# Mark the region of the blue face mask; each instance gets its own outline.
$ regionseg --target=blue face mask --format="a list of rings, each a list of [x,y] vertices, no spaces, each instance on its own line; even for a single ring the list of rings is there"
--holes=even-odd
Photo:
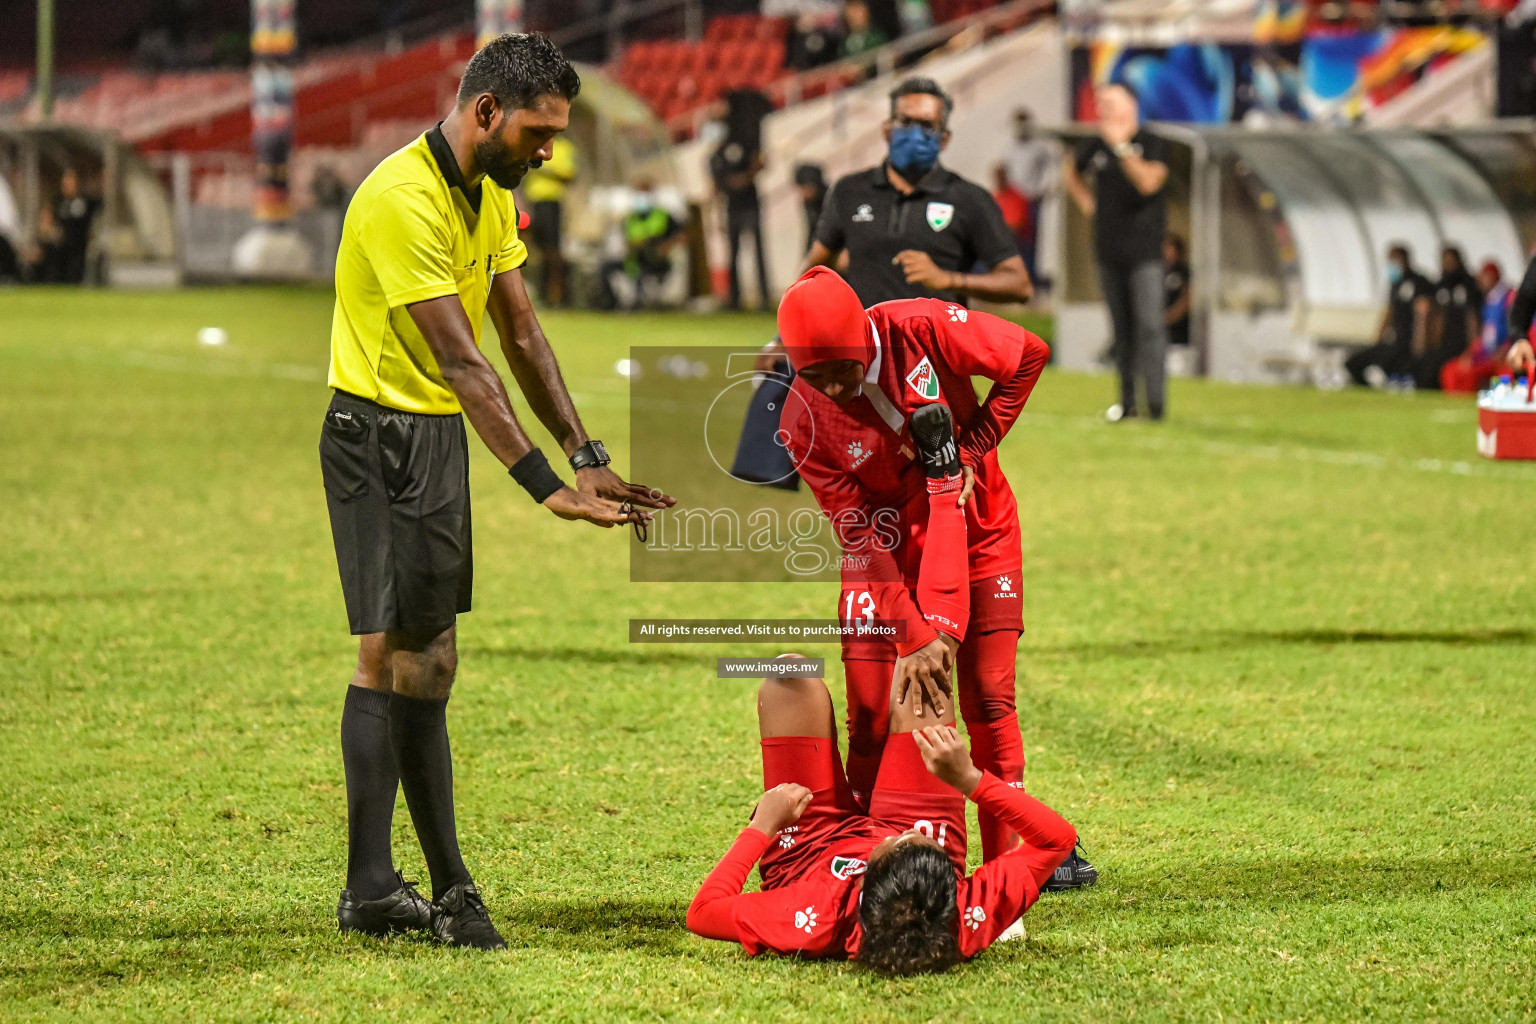
[[[940,147],[939,134],[914,124],[893,128],[889,143],[889,157],[891,164],[902,177],[912,181],[922,177],[937,163]]]
[[[1395,263],[1389,263],[1387,269],[1387,276],[1390,283],[1395,284],[1399,282],[1403,276],[1403,268],[1399,265]]]

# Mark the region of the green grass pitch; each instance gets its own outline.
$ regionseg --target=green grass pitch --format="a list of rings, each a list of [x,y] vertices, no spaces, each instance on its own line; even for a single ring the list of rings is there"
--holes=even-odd
[[[1535,467],[1478,461],[1470,401],[1174,382],[1169,424],[1105,426],[1092,415],[1110,401],[1110,380],[1048,372],[1001,456],[1019,494],[1026,535],[1019,698],[1032,790],[1078,825],[1104,878],[1094,891],[1045,897],[1026,919],[1028,936],[941,977],[888,983],[843,965],[760,958],[688,935],[681,918],[696,885],[744,821],[759,782],[751,682],[713,679],[714,656],[768,650],[627,644],[629,616],[832,616],[836,596],[826,585],[627,584],[623,535],[560,522],[533,506],[473,440],[478,609],[461,623],[462,667],[451,712],[462,845],[512,949],[489,957],[408,941],[343,941],[332,918],[344,864],[344,801],[336,728],[352,661],[315,459],[332,297],[321,291],[252,289],[151,295],[40,290],[0,292],[0,1020],[719,1020],[723,1021],[1530,1020],[1536,1013],[1536,643],[1530,563]],[[564,314],[546,320],[588,424],[628,464],[626,385],[610,369],[630,344],[758,344],[768,319]],[[402,801],[395,850],[410,876],[423,871]],[[230,331],[228,348],[198,349],[194,332],[213,323]]]

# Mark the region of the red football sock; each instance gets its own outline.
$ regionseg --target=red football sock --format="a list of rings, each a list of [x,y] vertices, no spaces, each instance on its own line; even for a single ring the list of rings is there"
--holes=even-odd
[[[989,772],[1005,783],[1021,788],[1025,764],[1025,756],[1016,713],[992,722],[966,722],[971,741],[972,758],[977,767]],[[1013,847],[1020,840],[1016,833],[992,814],[981,810],[978,817],[984,862],[989,862]]]
[[[856,803],[867,812],[888,732],[889,707],[892,667],[888,662],[852,660],[844,662],[847,702],[848,751],[846,777]]]

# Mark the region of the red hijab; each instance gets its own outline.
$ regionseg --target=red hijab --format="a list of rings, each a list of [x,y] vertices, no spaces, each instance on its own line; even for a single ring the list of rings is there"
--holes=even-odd
[[[778,326],[781,339],[792,364],[797,370],[819,362],[854,359],[867,369],[874,357],[873,335],[866,313],[855,292],[837,272],[824,266],[812,268],[786,290],[778,307]]]

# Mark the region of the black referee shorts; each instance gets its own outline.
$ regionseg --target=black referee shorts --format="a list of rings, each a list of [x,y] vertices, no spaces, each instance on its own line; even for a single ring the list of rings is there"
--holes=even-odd
[[[399,630],[440,631],[455,623],[455,615],[470,611],[473,579],[467,436],[461,415],[420,415],[391,409],[338,390],[324,417],[319,452],[336,554],[351,631],[357,635]]]

